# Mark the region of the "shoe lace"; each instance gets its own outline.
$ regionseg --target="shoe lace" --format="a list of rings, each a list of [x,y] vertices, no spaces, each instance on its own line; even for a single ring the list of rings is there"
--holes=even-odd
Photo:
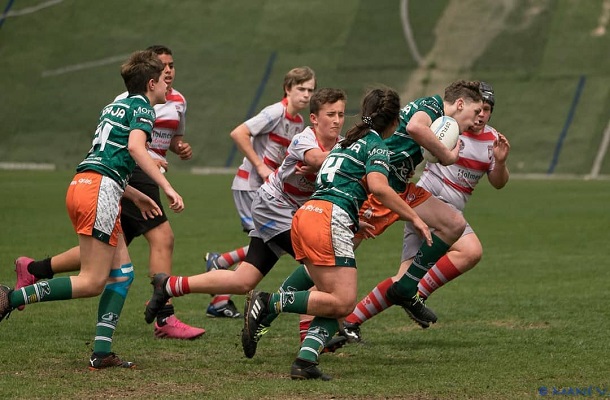
[[[171,326],[178,329],[186,330],[191,329],[191,326],[190,326],[176,318],[175,319],[168,321],[167,325]]]
[[[256,342],[258,342],[262,336],[266,334],[269,331],[270,327],[268,326],[263,325],[259,325],[254,335],[253,340]]]
[[[417,294],[412,297],[413,302],[412,304],[413,306],[417,306],[425,308],[427,308],[426,304],[425,303],[425,299],[420,296],[418,292]]]

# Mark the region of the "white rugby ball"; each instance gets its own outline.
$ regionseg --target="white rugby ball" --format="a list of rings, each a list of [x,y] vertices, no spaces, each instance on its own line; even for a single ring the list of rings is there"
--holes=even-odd
[[[460,133],[459,126],[456,120],[448,116],[442,116],[437,119],[431,124],[430,128],[434,133],[438,140],[441,141],[450,151],[454,148],[458,141]],[[438,162],[438,158],[433,155],[432,153],[425,149],[424,148],[423,156],[426,161],[434,163]]]

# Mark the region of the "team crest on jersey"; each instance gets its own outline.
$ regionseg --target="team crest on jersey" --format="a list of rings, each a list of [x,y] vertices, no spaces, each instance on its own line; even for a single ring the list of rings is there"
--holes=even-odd
[[[488,157],[491,161],[493,154],[493,145],[489,145],[488,148]]]

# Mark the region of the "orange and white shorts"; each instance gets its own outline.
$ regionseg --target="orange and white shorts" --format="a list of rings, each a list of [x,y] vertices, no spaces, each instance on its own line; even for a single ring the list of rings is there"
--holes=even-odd
[[[119,184],[110,178],[93,171],[85,171],[75,175],[68,189],[66,197],[66,205],[68,213],[77,234],[88,235],[112,246],[117,246],[118,236],[122,231],[120,221],[120,201],[124,190]]]
[[[376,236],[380,235],[390,226],[399,219],[399,215],[385,206],[371,194],[363,204],[359,211],[359,219],[368,223],[374,226],[373,233]],[[411,207],[414,208],[428,199],[432,195],[428,191],[415,185],[414,183],[408,183],[405,191],[399,194],[402,199]],[[362,234],[359,233],[355,235],[359,238],[363,238]]]
[[[292,220],[291,238],[296,260],[300,261],[307,260],[315,266],[335,266],[356,267],[353,242],[354,232],[354,223],[347,212],[340,207],[328,201],[322,200],[309,200],[297,210]]]

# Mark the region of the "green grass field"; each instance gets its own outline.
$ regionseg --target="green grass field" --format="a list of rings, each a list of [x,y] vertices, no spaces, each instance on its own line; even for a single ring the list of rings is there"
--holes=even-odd
[[[255,359],[245,359],[238,339],[243,321],[214,320],[204,317],[209,295],[192,295],[175,299],[177,314],[183,321],[206,328],[207,332],[200,340],[189,342],[154,340],[151,326],[145,324],[142,313],[151,289],[147,277],[147,250],[144,240],[136,240],[129,249],[137,271],[114,341],[115,352],[138,363],[138,369],[89,372],[86,368],[94,332],[97,298],[31,305],[0,323],[0,397],[38,399],[55,398],[78,399],[138,398],[283,399],[315,398],[328,399],[510,399],[539,398],[539,387],[546,387],[551,398],[554,390],[592,390],[592,397],[599,397],[594,390],[609,389],[607,335],[608,274],[605,250],[608,243],[608,200],[610,192],[607,182],[514,180],[501,192],[483,184],[477,189],[466,214],[483,242],[486,254],[477,268],[433,294],[428,303],[439,314],[439,322],[428,330],[419,329],[395,307],[362,326],[366,345],[350,345],[331,355],[321,355],[321,368],[335,378],[330,382],[291,382],[288,370],[298,348],[297,315],[282,315],[261,342]],[[0,172],[0,177],[3,195],[0,201],[0,282],[14,285],[13,259],[21,254],[39,258],[67,249],[77,243],[64,207],[65,191],[71,172]],[[184,213],[170,216],[176,237],[174,272],[191,275],[204,270],[202,255],[207,251],[225,250],[244,243],[230,195],[230,176],[195,176],[177,171],[169,174],[176,189],[183,195],[187,207]],[[382,237],[362,245],[358,251],[359,293],[363,296],[374,284],[395,272],[400,257],[401,227],[396,224]],[[294,263],[285,257],[259,287],[273,291],[293,268]],[[239,307],[243,307],[243,296],[234,297]]]

